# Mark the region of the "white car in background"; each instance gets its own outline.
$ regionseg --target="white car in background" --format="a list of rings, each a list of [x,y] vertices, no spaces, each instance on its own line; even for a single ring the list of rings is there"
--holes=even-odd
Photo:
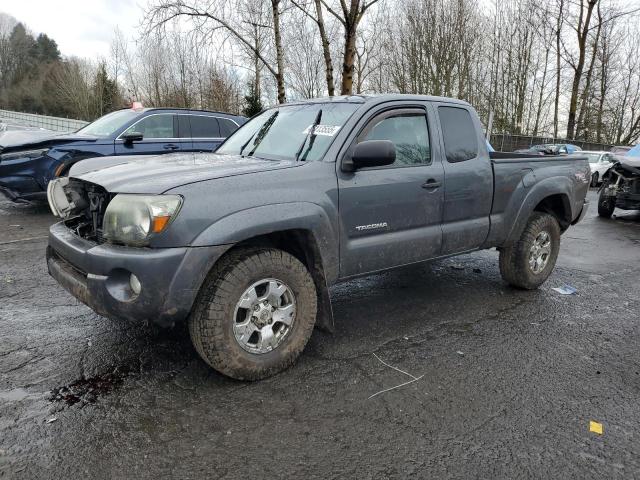
[[[591,171],[591,186],[596,187],[601,182],[603,174],[612,166],[615,156],[613,153],[604,151],[583,151],[575,153],[589,158],[588,159]]]

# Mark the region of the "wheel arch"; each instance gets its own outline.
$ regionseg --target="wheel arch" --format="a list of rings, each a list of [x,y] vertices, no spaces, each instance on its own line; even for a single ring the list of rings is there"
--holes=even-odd
[[[559,224],[563,233],[571,224],[572,220],[579,212],[574,213],[571,198],[572,187],[571,180],[567,177],[553,177],[544,180],[535,185],[523,200],[513,222],[512,227],[507,236],[503,246],[507,246],[512,244],[517,241],[525,227],[529,218],[534,211],[546,213],[555,217]]]
[[[306,214],[299,204],[297,210],[290,204],[279,204],[286,207],[275,211],[267,206],[240,212],[215,223],[199,236],[196,243],[203,242],[212,242],[232,245],[225,255],[240,249],[253,248],[275,248],[291,254],[303,263],[310,273],[316,287],[318,307],[316,326],[328,331],[334,331],[334,321],[328,286],[336,276],[337,268],[337,246],[335,250],[330,245],[337,245],[338,238],[331,238],[332,232],[325,215],[320,215],[314,211],[312,216]],[[297,212],[297,219],[292,216],[293,212]],[[261,218],[261,223],[256,222],[256,218]],[[230,229],[235,223],[236,229]],[[279,219],[273,215],[278,213]]]

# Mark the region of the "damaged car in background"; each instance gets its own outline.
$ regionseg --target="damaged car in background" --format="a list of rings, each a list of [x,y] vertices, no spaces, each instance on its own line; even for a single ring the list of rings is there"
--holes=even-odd
[[[47,185],[51,180],[66,176],[73,165],[81,161],[96,161],[103,164],[106,156],[111,164],[126,160],[131,156],[154,155],[194,151],[213,151],[247,119],[243,117],[224,113],[201,110],[169,108],[146,108],[134,101],[133,107],[115,111],[103,116],[74,133],[30,131],[10,131],[0,135],[0,191],[15,202],[46,200]]]
[[[623,210],[640,210],[640,156],[627,156],[621,157],[617,157],[612,166],[605,173],[602,179],[602,185],[599,190],[598,211],[599,216],[610,219],[616,207]]]

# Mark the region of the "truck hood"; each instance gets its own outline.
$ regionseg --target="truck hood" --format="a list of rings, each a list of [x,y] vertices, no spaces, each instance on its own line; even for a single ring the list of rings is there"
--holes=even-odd
[[[73,133],[65,133],[34,131],[24,131],[16,130],[14,131],[6,131],[0,135],[0,153],[7,153],[17,151],[51,147],[58,144],[74,142],[95,142],[100,139],[94,136],[84,135]]]
[[[99,185],[112,193],[129,193],[158,194],[182,185],[218,178],[298,166],[300,162],[267,160],[254,157],[244,157],[233,155],[222,155],[211,153],[176,153],[163,155],[145,156],[102,157],[81,161],[74,165],[69,172],[69,176]]]

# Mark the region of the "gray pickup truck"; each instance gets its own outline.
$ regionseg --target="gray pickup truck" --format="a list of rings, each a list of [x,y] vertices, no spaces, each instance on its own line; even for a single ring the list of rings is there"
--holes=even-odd
[[[478,115],[469,104],[454,99],[408,95],[338,97],[287,104],[264,111],[240,128],[214,153],[190,153],[143,157],[114,157],[107,166],[86,161],[74,165],[68,177],[54,182],[48,192],[53,211],[64,219],[51,227],[47,252],[48,272],[73,295],[104,316],[168,325],[187,320],[193,344],[206,363],[232,378],[252,380],[267,377],[291,365],[303,350],[315,326],[333,329],[333,318],[328,286],[347,279],[401,266],[494,247],[498,248],[500,271],[507,284],[531,290],[545,282],[555,265],[562,233],[584,216],[590,176],[588,159],[572,156],[533,156],[488,152]]]

